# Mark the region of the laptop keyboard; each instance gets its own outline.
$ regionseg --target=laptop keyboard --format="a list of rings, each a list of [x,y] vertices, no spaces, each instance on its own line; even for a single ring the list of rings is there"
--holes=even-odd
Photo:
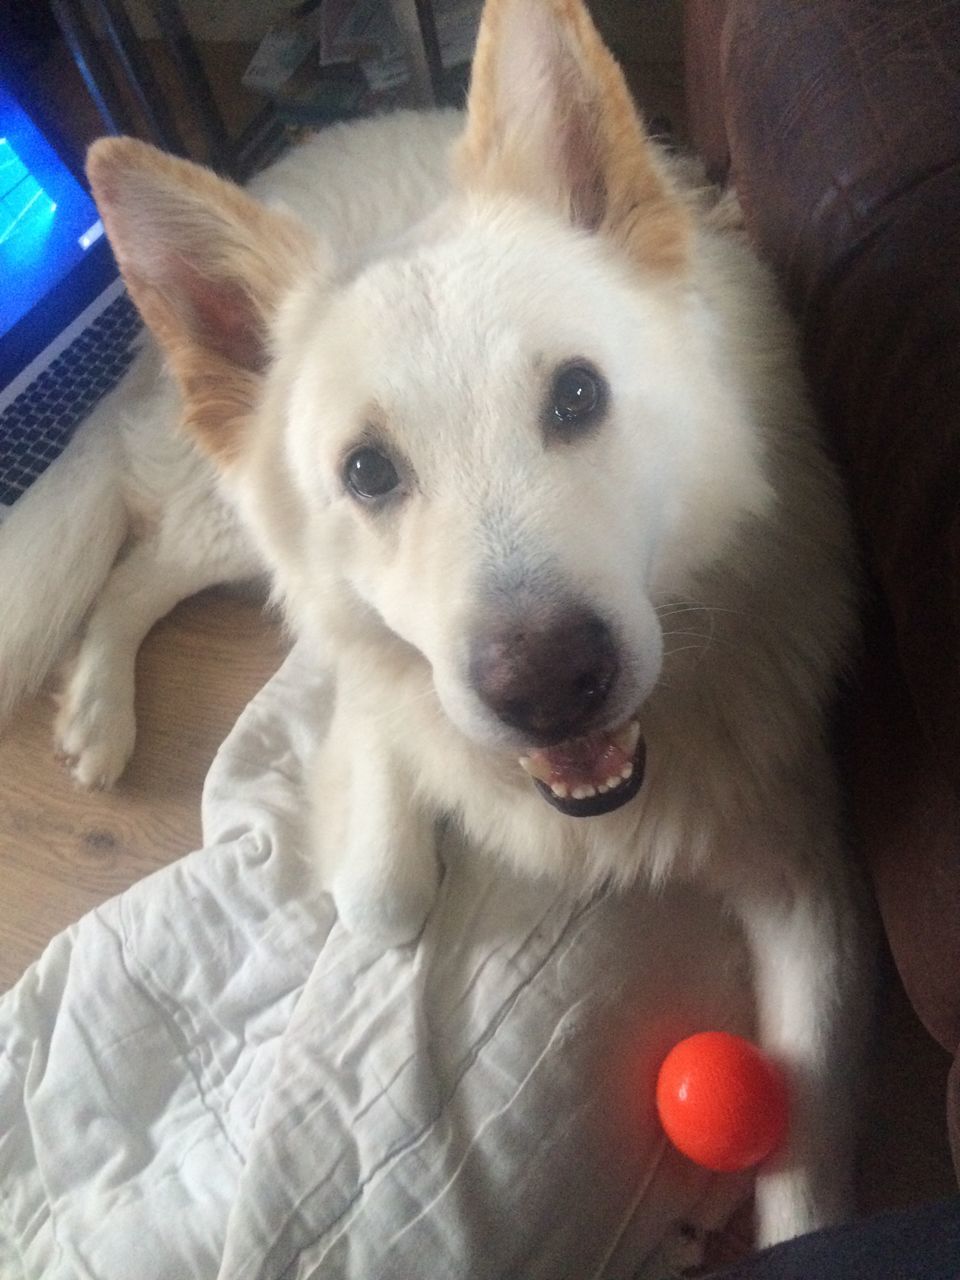
[[[138,313],[127,295],[121,293],[0,415],[0,503],[9,507],[62,452],[78,425],[106,393],[114,387],[137,352],[132,340],[142,328]]]

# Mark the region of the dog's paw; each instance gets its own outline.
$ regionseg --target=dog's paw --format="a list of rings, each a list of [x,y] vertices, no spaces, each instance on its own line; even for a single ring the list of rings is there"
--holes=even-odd
[[[126,692],[115,688],[77,689],[75,681],[71,681],[63,697],[55,725],[55,747],[58,758],[62,760],[76,782],[85,789],[108,789],[115,784],[125,769],[133,750],[136,731],[135,717],[131,701]]]
[[[798,1166],[760,1171],[756,1187],[757,1240],[758,1247],[765,1248],[838,1223],[848,1216],[836,1195],[830,1195],[825,1186],[819,1195],[814,1191],[809,1173]]]

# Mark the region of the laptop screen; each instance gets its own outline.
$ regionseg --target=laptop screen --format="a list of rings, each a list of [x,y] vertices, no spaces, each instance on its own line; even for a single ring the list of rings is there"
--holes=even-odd
[[[95,205],[81,177],[76,150],[60,138],[56,126],[47,120],[42,87],[8,64],[0,44],[0,306],[0,410],[39,366],[53,358],[91,307],[96,309],[118,285],[118,272]]]
[[[0,84],[0,277],[5,282],[0,294],[0,337],[7,333],[74,269],[104,233],[93,201],[9,91]]]

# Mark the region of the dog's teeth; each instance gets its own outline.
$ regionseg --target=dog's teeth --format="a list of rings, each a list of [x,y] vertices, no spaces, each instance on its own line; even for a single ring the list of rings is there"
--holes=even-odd
[[[564,799],[568,798],[569,792],[567,786],[562,783],[555,783],[551,785],[551,791],[557,798]]]
[[[620,779],[624,781],[631,777],[633,772],[633,766],[632,762],[628,762],[622,769],[620,773]]]
[[[519,764],[528,775],[542,782],[549,783],[550,777],[550,767],[545,761],[539,760],[529,755],[523,755],[518,758]]]
[[[576,800],[580,800],[593,797],[597,794],[595,786],[589,785],[585,785],[574,788],[571,793],[572,798]]]
[[[604,794],[611,788],[605,783],[598,785],[596,789],[598,794]]]
[[[607,778],[605,786],[607,790],[611,790],[620,785],[622,779],[618,776]]]
[[[614,736],[613,741],[626,754],[632,756],[636,748],[640,735],[640,726],[638,721],[635,719],[630,721]]]

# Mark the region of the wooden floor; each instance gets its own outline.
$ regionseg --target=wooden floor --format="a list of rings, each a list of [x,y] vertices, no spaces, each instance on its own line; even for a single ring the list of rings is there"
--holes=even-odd
[[[200,844],[200,791],[209,763],[243,706],[280,664],[284,650],[277,629],[254,603],[221,593],[210,593],[184,603],[156,628],[143,646],[138,667],[138,743],[130,769],[112,793],[87,793],[77,788],[53,756],[51,733],[54,708],[49,697],[39,698],[23,708],[0,741],[0,990],[8,989],[54,934],[109,897]]]

